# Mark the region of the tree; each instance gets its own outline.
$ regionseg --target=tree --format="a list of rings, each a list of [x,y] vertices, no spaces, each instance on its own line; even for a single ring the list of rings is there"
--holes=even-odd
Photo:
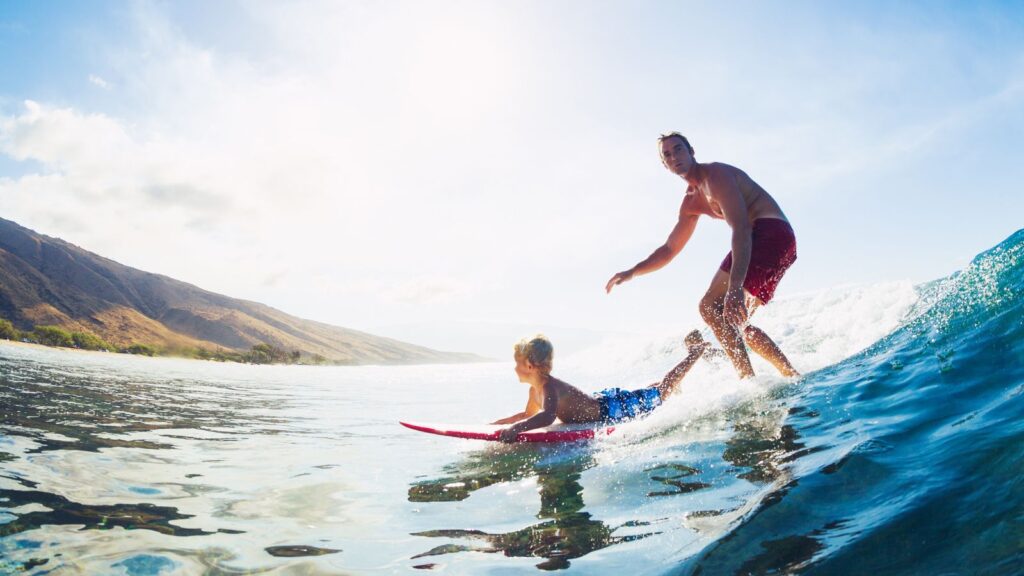
[[[74,342],[71,333],[59,327],[43,325],[35,327],[32,333],[33,337],[37,343],[50,346],[69,347],[74,347]]]
[[[10,321],[0,318],[0,339],[15,340],[20,339],[21,334],[19,330],[16,329]]]
[[[135,343],[121,350],[126,353],[143,355],[148,356],[153,356],[156,354],[156,350],[151,346],[139,343]]]
[[[94,334],[86,332],[73,332],[71,335],[74,345],[80,349],[89,350],[102,350],[107,351],[114,350],[112,346]]]

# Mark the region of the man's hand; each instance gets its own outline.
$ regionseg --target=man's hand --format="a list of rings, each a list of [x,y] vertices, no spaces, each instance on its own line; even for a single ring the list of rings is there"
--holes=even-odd
[[[610,293],[613,287],[630,280],[634,274],[633,269],[621,272],[616,274],[610,279],[606,285],[606,293]]]
[[[729,323],[738,328],[742,328],[746,325],[748,318],[744,296],[743,289],[734,289],[730,288],[725,297],[724,304],[723,316]]]
[[[509,428],[502,429],[499,434],[499,441],[506,443],[513,443],[517,441],[518,433],[513,430],[512,427],[507,427]]]

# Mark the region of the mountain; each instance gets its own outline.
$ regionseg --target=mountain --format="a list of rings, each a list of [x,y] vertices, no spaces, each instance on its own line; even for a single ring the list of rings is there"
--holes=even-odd
[[[462,362],[482,360],[473,354],[443,352],[354,330],[298,318],[260,303],[226,297],[171,278],[128,267],[59,239],[42,235],[8,220],[0,219],[0,315],[24,331],[36,325],[55,325],[73,331],[90,331],[112,344],[122,346],[139,343],[174,351],[204,348],[211,351],[219,349],[246,350],[259,343],[319,356],[340,364],[408,364]]]

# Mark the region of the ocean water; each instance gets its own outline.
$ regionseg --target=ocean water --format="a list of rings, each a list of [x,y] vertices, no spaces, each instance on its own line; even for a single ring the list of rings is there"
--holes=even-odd
[[[518,574],[552,570],[570,574],[1024,574],[1024,238],[1022,230],[951,277],[918,286],[902,283],[845,287],[789,297],[759,311],[754,321],[776,337],[805,377],[785,381],[757,362],[759,378],[741,383],[722,361],[701,362],[683,383],[684,392],[626,431],[595,442],[556,446],[508,446],[421,435],[398,426],[397,420],[485,422],[521,410],[525,394],[509,362],[466,366],[324,368],[251,366],[73,352],[0,343],[0,573],[57,574]],[[657,379],[683,355],[680,334],[612,342],[556,361],[555,374],[590,391],[610,386],[641,386]]]

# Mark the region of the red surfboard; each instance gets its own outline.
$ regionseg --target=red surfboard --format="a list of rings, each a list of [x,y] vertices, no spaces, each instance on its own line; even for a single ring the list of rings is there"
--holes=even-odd
[[[583,441],[610,434],[615,431],[615,426],[604,426],[595,424],[557,424],[550,426],[519,433],[517,437],[517,442],[538,442],[542,443]],[[499,432],[507,426],[497,425],[452,424],[442,423],[418,423],[400,422],[400,424],[410,429],[431,434],[467,439],[494,441],[499,441]]]

